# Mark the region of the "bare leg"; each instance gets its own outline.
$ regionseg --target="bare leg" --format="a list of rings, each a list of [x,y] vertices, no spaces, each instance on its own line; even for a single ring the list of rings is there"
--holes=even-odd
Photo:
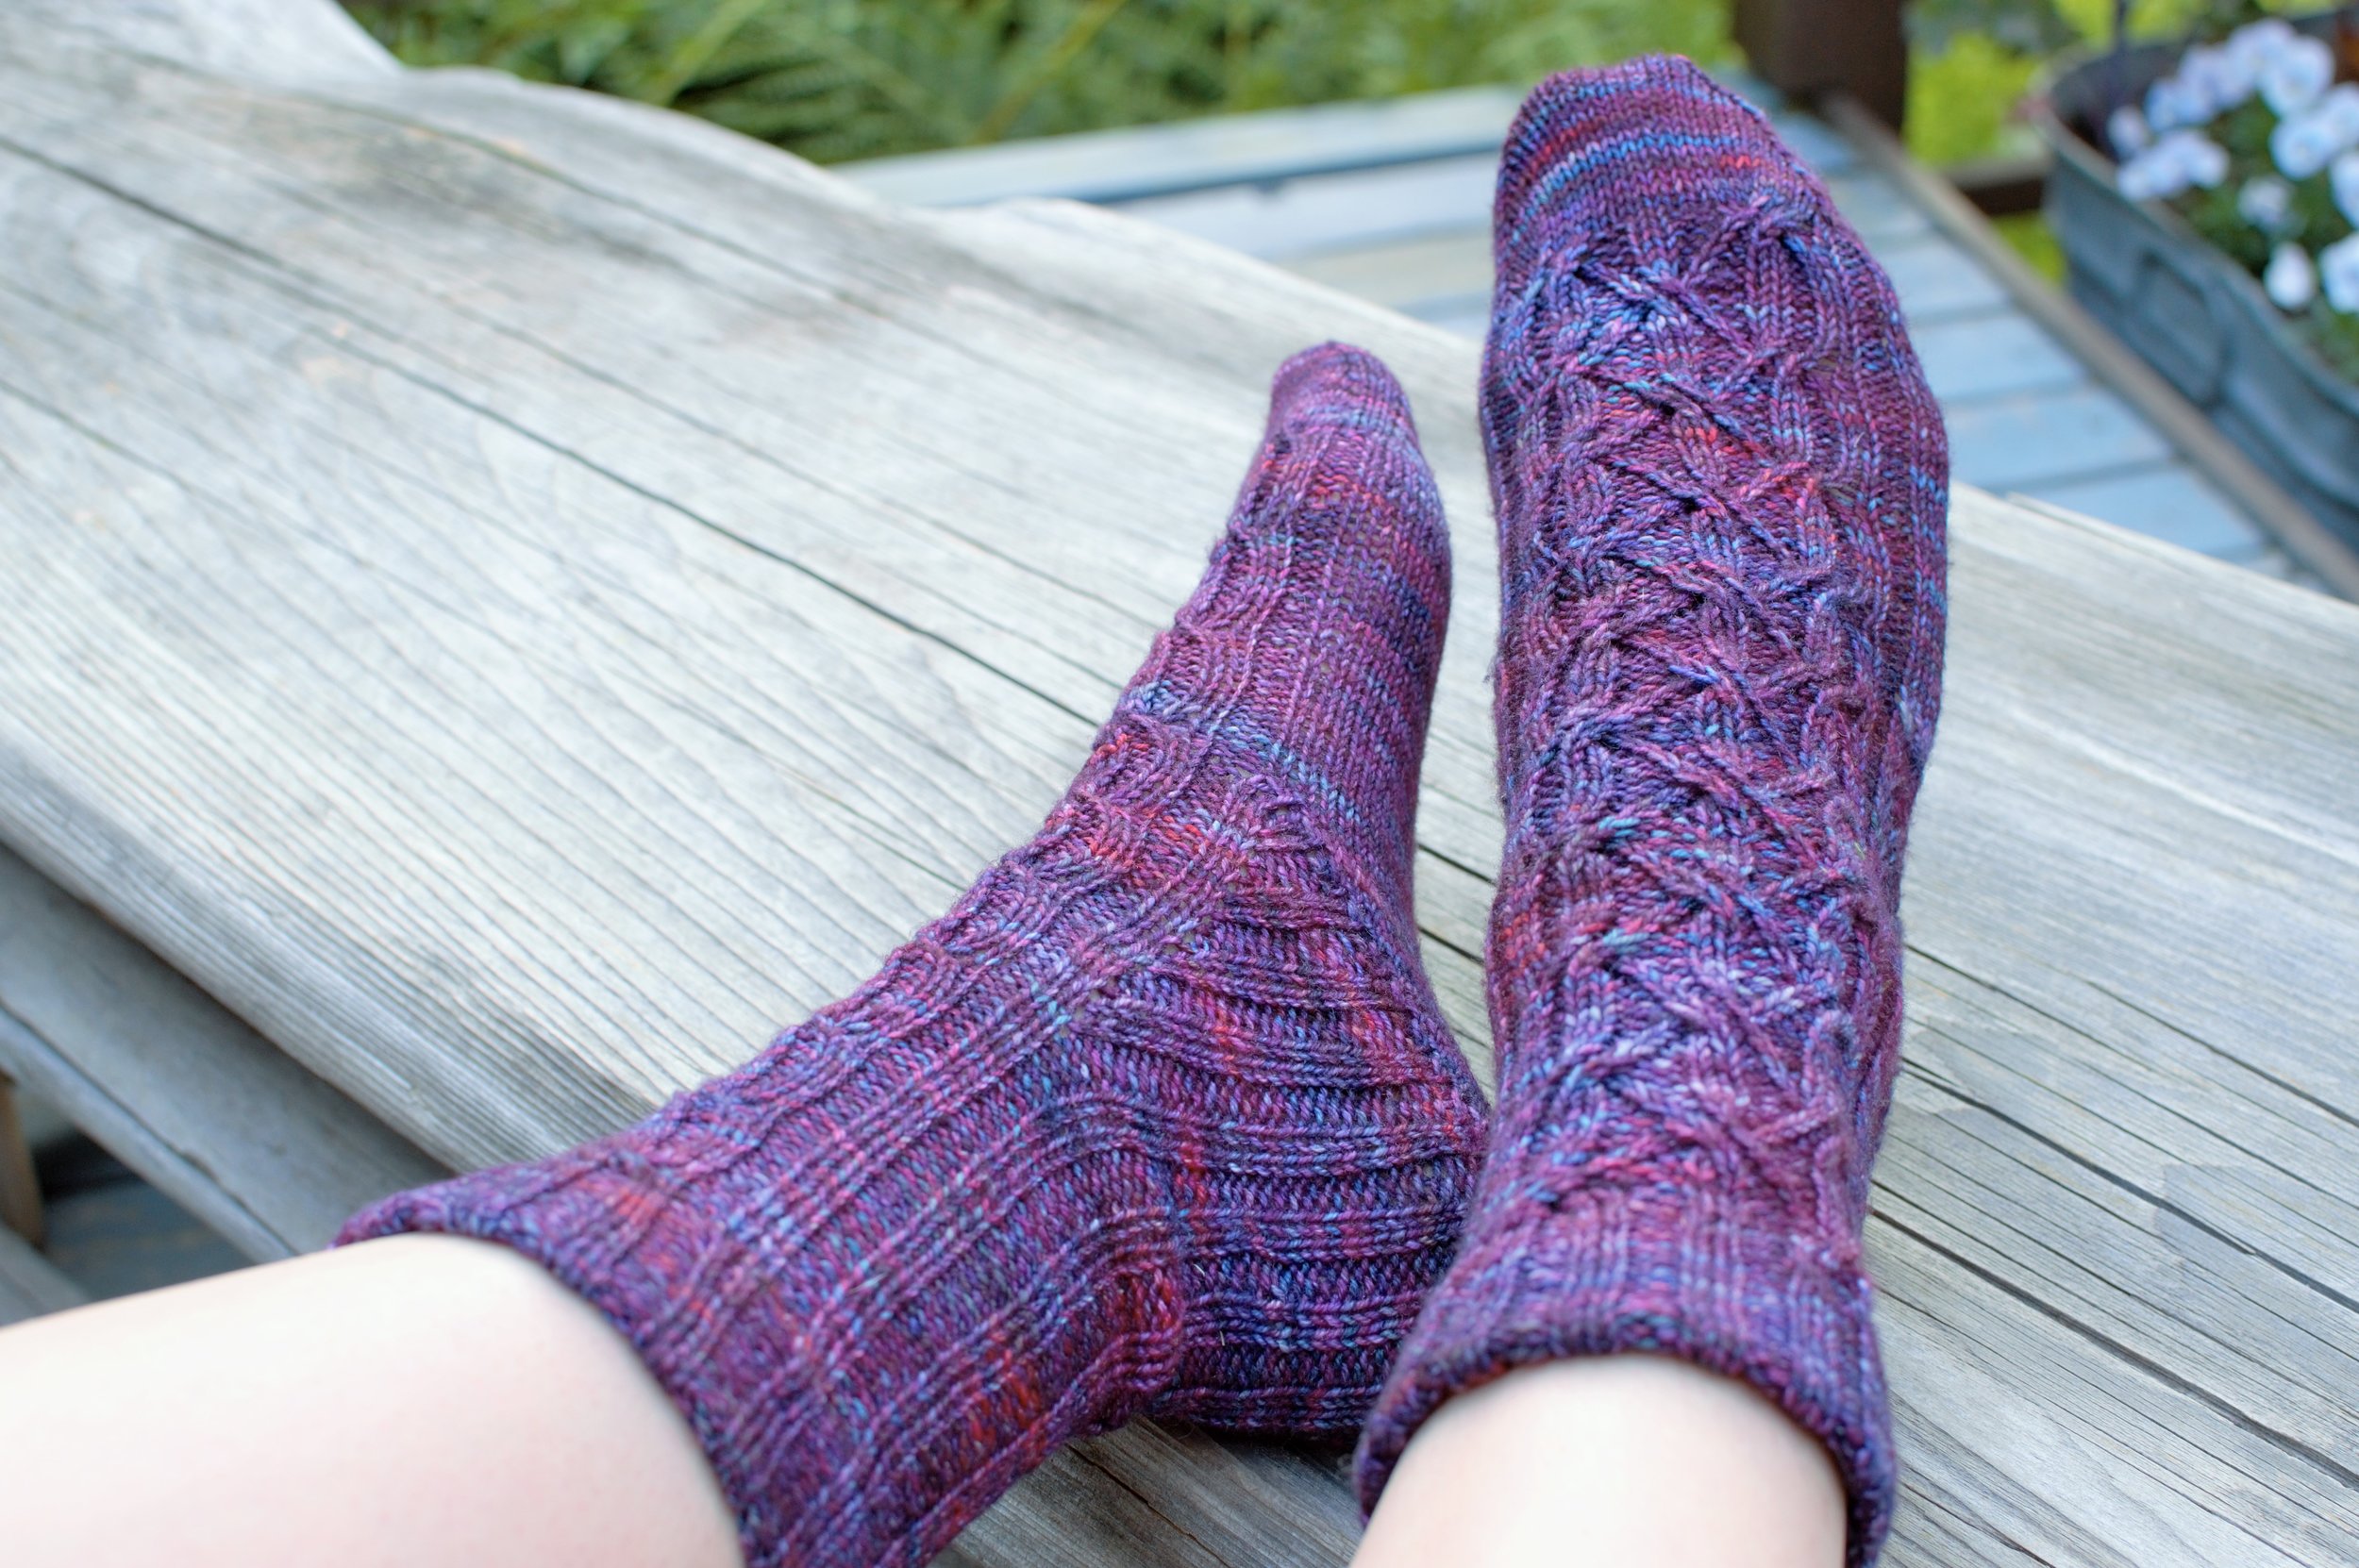
[[[1666,1358],[1628,1355],[1558,1361],[1519,1370],[1447,1401],[1410,1442],[1353,1561],[1359,1568],[1840,1568],[1846,1546],[1846,1505],[1834,1470],[1818,1442],[1749,1387]]]
[[[19,1568],[97,1568],[169,1561],[186,1568],[265,1568],[299,1564],[627,1568],[732,1568],[740,1561],[733,1524],[690,1430],[626,1343],[595,1311],[525,1259],[491,1244],[440,1237],[404,1236],[40,1319],[0,1333],[0,1471],[8,1495],[7,1558]]]

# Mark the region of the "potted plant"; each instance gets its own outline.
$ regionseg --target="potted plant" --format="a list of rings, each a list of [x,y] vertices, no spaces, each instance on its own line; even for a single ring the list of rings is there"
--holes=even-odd
[[[2067,70],[2031,106],[2033,122],[2055,156],[2045,202],[2077,299],[2160,371],[2330,527],[2359,547],[2359,6],[2298,21],[2258,20],[2216,42],[2117,50]]]

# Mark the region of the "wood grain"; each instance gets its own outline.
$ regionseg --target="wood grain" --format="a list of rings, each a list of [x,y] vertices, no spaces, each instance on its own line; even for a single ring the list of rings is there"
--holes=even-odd
[[[447,1174],[367,1111],[293,1060],[140,945],[6,849],[0,849],[0,1071],[25,1084],[134,1170],[255,1260],[269,1260],[325,1246],[349,1214],[369,1201]]]
[[[1068,203],[910,212],[708,125],[492,76],[248,62],[191,7],[170,49],[152,0],[138,37],[44,0],[0,14],[0,836],[318,1075],[441,1160],[465,1164],[547,1150],[639,1112],[838,993],[1041,818],[1147,641],[1193,584],[1258,433],[1266,375],[1288,352],[1334,335],[1376,348],[1409,386],[1453,522],[1460,587],[1422,797],[1419,916],[1439,991],[1470,1052],[1487,1058],[1478,963],[1497,840],[1485,684],[1496,567],[1472,406],[1473,345],[1202,243]],[[2359,986],[2359,611],[2114,531],[1957,492],[1949,700],[1911,860],[1911,1055],[1882,1171],[1873,1237],[1909,1475],[1896,1562],[2258,1563],[2358,1561],[2350,1391],[2359,1333],[2359,1068],[2346,1045]],[[1354,1524],[1331,1460],[1138,1426],[1074,1447],[1018,1489],[953,1549],[962,1563],[1337,1564]]]

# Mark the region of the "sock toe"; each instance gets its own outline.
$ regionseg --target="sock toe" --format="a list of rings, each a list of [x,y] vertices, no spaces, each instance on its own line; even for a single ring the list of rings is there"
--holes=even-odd
[[[1406,395],[1380,360],[1350,345],[1328,342],[1291,359],[1277,372],[1264,437],[1203,582],[1145,665],[1116,711],[1184,725],[1247,754],[1290,780],[1369,864],[1406,887],[1416,770],[1443,645],[1451,591],[1448,542],[1437,491],[1420,452]],[[1222,653],[1249,626],[1258,648],[1250,678]]]
[[[1506,142],[1494,212],[1501,288],[1520,287],[1546,255],[1574,232],[1593,226],[1628,232],[1646,244],[1677,246],[1732,207],[1781,207],[1804,219],[1833,211],[1822,183],[1782,142],[1762,113],[1682,57],[1648,56],[1609,67],[1562,72],[1544,80],[1525,101]]]

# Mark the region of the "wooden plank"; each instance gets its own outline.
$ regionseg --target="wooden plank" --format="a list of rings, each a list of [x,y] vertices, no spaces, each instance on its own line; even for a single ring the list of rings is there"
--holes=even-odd
[[[1447,1008],[1479,1051],[1481,936],[1497,843],[1485,688],[1496,571],[1472,404],[1474,346],[1186,238],[1064,203],[939,214],[897,210],[709,126],[478,75],[353,77],[285,90],[56,28],[33,4],[0,12],[0,834],[371,1111],[454,1162],[539,1151],[642,1109],[840,990],[1045,810],[1146,642],[1194,581],[1258,430],[1267,371],[1304,342],[1343,335],[1383,352],[1409,386],[1453,522],[1460,588],[1422,801],[1419,918]],[[1896,1561],[2333,1562],[2351,1513],[2341,1346],[2356,1343],[2359,1075],[2344,1046],[2359,925],[2359,611],[2104,528],[2047,520],[1959,489],[1950,698],[1911,860],[1912,1059],[1878,1192],[1875,1241],[1910,1476]],[[1340,1563],[1352,1531],[1330,1460],[1139,1427],[1079,1445],[1027,1482],[954,1548],[970,1563]]]
[[[0,1327],[83,1304],[87,1295],[19,1235],[0,1227]]]
[[[1914,329],[1911,334],[1930,386],[1946,411],[1967,401],[2069,388],[2086,383],[2086,375],[2078,362],[2033,321],[2010,309],[1974,316],[1954,317]]]
[[[1410,311],[1486,306],[1492,277],[1488,216],[1464,200],[1462,225],[1401,239],[1366,240],[1350,230],[1343,244],[1293,254],[1285,208],[1291,185],[1281,194],[1243,193],[1234,202],[1245,212],[1231,220],[1226,216],[1215,231],[1194,227],[1183,211],[1175,225],[1252,253],[1280,257],[1290,272],[1382,305]],[[1961,248],[1935,234],[1920,218],[1914,230],[1885,215],[1873,243],[1913,324],[1923,325],[1952,316],[1987,313],[2009,303],[2004,290]],[[1898,202],[1888,186],[1873,180],[1849,182],[1849,200],[1872,218],[1880,215],[1869,190],[1882,191]],[[1346,202],[1337,206],[1355,226],[1367,222]],[[1260,217],[1275,214],[1276,233],[1257,227]],[[1157,212],[1132,212],[1168,222]]]
[[[1871,249],[1893,242],[1912,240],[1935,232],[1929,217],[1891,181],[1872,169],[1855,166],[1849,173],[1826,175],[1826,184],[1839,209]]]
[[[2349,923],[2359,921],[2359,822],[2353,822],[2350,739],[2359,670],[2345,655],[2353,617],[2339,606],[2096,524],[2056,527],[1961,491],[1955,521],[1961,542],[1942,738],[1920,806],[1907,898],[1911,952],[1909,1066],[1879,1173],[1875,1244],[1911,1472],[1912,1523],[1939,1507],[1949,1529],[1984,1530],[2036,1561],[2351,1562],[2355,1541],[2350,1347],[2359,1290],[2359,1183],[2348,1156],[2359,1120],[2359,1067],[2347,1049]],[[2263,1026],[2234,1010],[2270,987],[2291,988]]]
[[[1912,240],[1887,242],[1875,250],[1876,259],[1884,267],[1913,330],[1949,317],[1985,312],[2008,305],[2006,292],[1962,248],[1938,236],[1930,234]]]
[[[0,850],[0,1068],[34,1089],[129,1166],[252,1259],[265,1260],[324,1246],[345,1217],[375,1198],[447,1174],[360,1107],[292,1060],[141,946],[4,848]]]
[[[1123,204],[1123,212],[1251,255],[1277,259],[1467,228],[1487,229],[1497,170],[1497,156],[1485,154],[1293,179],[1270,185],[1236,185]]]
[[[1416,302],[1401,308],[1406,314],[1454,335],[1479,342],[1487,335],[1490,312],[1488,296],[1461,295]]]
[[[2158,433],[2115,394],[2096,385],[2080,384],[2005,397],[1965,402],[1945,411],[1952,474],[1958,478],[1995,492],[2021,489],[2159,464],[2170,459],[2170,449]],[[2110,519],[2133,519],[2146,532],[2147,510],[2108,511],[2082,509]]]
[[[1487,305],[1493,275],[1489,225],[1478,225],[1405,240],[1358,245],[1287,259],[1283,265],[1297,275],[1388,308],[1408,309],[1426,300],[1471,300]]]
[[[2126,473],[2027,483],[2021,487],[2030,496],[2092,518],[2136,518],[2140,533],[2223,559],[2250,562],[2268,548],[2267,541],[2255,525],[2213,488],[2206,478],[2184,462],[2174,461]]]
[[[1121,202],[1227,185],[1244,185],[1497,151],[1521,97],[1508,87],[1476,87],[1375,101],[1328,104],[868,160],[840,166],[837,173],[882,197],[916,205],[970,205],[1047,193],[1096,202]]]

